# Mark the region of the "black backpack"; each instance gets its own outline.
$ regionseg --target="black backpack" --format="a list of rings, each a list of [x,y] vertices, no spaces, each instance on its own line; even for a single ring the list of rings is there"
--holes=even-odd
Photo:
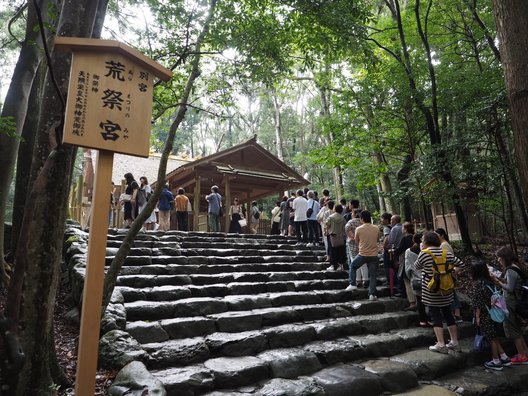
[[[519,297],[515,292],[514,295],[516,302],[515,308],[515,312],[520,318],[524,320],[528,320],[528,279],[526,274],[520,269],[511,265],[507,270],[512,270],[516,272],[520,276],[522,280],[522,284],[521,293]]]

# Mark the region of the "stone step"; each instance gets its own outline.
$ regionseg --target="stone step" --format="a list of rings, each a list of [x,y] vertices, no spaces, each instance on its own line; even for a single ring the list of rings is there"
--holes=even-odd
[[[145,320],[158,320],[177,317],[199,316],[215,314],[230,311],[242,311],[265,308],[332,303],[364,299],[368,297],[368,289],[359,289],[352,292],[347,292],[343,289],[337,290],[320,290],[240,295],[231,295],[215,298],[210,297],[184,298],[173,301],[147,301],[141,300],[130,302],[124,304],[128,321]],[[378,290],[379,297],[384,297],[388,295],[388,289],[381,286]]]
[[[128,321],[125,330],[141,343],[162,342],[171,339],[179,339],[189,337],[205,336],[214,332],[232,333],[256,330],[269,326],[274,326],[302,322],[308,322],[327,319],[346,318],[350,316],[356,316],[401,311],[407,304],[405,300],[399,299],[380,298],[376,301],[352,301],[339,303],[325,304],[300,305],[288,307],[276,307],[239,311],[231,311],[203,316],[173,318],[155,321]],[[344,331],[352,331],[355,325],[345,326],[346,320],[342,323],[338,321],[330,323],[323,322],[327,329],[317,327],[319,333],[323,334],[325,331],[339,335]]]
[[[121,269],[120,275],[130,275],[149,274],[153,275],[210,274],[233,273],[241,272],[262,273],[274,273],[273,277],[280,277],[279,273],[288,272],[297,272],[302,273],[313,272],[317,274],[322,278],[334,279],[343,277],[343,272],[325,271],[330,264],[323,262],[306,262],[278,263],[253,263],[231,264],[208,264],[204,265],[190,264],[183,265],[175,264],[163,264],[135,265],[128,261]],[[159,258],[154,258],[155,261]]]
[[[306,291],[313,290],[326,290],[345,289],[348,285],[348,280],[344,279],[336,279],[285,281],[249,282],[234,282],[214,284],[181,286],[165,285],[150,287],[142,287],[118,286],[118,290],[122,293],[126,303],[139,300],[152,301],[174,301],[182,298],[195,297],[223,297],[227,295],[233,295],[257,293],[284,292]],[[129,283],[133,285],[145,285],[144,279]]]
[[[384,391],[393,391],[384,388],[394,382],[401,381],[400,388],[411,388],[417,385],[418,374],[403,362],[398,362],[395,358],[400,353],[410,348],[422,347],[416,353],[426,352],[426,361],[452,362],[451,370],[455,370],[459,367],[457,362],[462,358],[451,357],[451,354],[463,355],[464,353],[450,352],[450,355],[441,355],[428,351],[425,346],[430,345],[434,338],[432,330],[412,328],[382,333],[375,335],[353,335],[329,341],[313,341],[293,347],[289,346],[280,346],[263,351],[254,356],[210,358],[202,363],[180,368],[170,368],[150,371],[164,383],[168,395],[202,394],[213,389],[230,389],[225,391],[219,390],[208,395],[248,394],[269,395],[294,395],[298,394],[315,395],[378,395]],[[381,364],[381,359],[367,361],[358,365],[345,365],[346,362],[392,356]],[[278,377],[293,379],[285,382],[286,388],[277,388],[282,382]],[[310,393],[305,390],[298,393],[292,389],[311,389]],[[316,392],[317,388],[324,389],[324,393]]]
[[[169,251],[164,251],[162,255],[156,255],[128,256],[125,261],[125,265],[141,265],[164,264],[171,264],[186,265],[190,264],[199,265],[224,264],[255,263],[273,263],[280,262],[284,263],[305,262],[322,262],[322,257],[311,255],[301,255],[253,256],[186,256],[182,255],[177,251],[173,249],[171,252],[175,254],[171,256]],[[115,256],[106,256],[105,265],[109,265]]]
[[[226,286],[233,283],[256,283],[260,282],[265,283],[276,282],[315,281],[324,282],[334,280],[345,281],[348,277],[346,271],[326,272],[322,274],[318,271],[304,272],[241,272],[206,274],[179,274],[175,275],[155,274],[119,275],[117,282],[117,286],[127,286],[137,288],[164,285],[174,285],[191,284],[199,286],[210,285],[217,285],[222,284]]]
[[[330,320],[314,321],[310,323],[296,323],[276,326],[250,331],[243,331],[235,333],[217,332],[201,337],[168,340],[160,342],[142,344],[142,348],[148,353],[147,366],[156,369],[174,366],[181,366],[204,361],[211,358],[222,357],[254,356],[259,353],[270,349],[283,348],[289,348],[299,346],[317,356],[316,352],[310,350],[310,343],[330,339],[332,343],[335,337],[344,337],[357,335],[356,349],[365,351],[369,348],[383,348],[378,345],[384,345],[387,352],[396,341],[401,343],[402,348],[395,350],[394,354],[405,350],[403,340],[396,335],[390,334],[385,337],[373,337],[373,334],[399,329],[402,324],[406,327],[415,322],[417,314],[408,312],[392,312],[374,315],[366,315]],[[332,325],[341,332],[329,332],[325,325]],[[320,352],[320,345],[311,347]],[[370,334],[362,336],[368,330]]]

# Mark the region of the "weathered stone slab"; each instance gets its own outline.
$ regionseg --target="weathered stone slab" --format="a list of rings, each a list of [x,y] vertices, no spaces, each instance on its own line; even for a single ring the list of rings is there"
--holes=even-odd
[[[161,342],[167,341],[169,337],[167,333],[160,324],[159,322],[151,322],[137,321],[135,322],[128,322],[126,326],[126,331],[139,342],[143,344]]]
[[[191,285],[188,286],[189,290],[191,291],[192,297],[220,297],[228,295],[230,291],[227,285],[221,284],[211,284],[209,285],[203,285],[199,286]]]
[[[381,359],[379,360],[373,360],[362,363],[366,370],[379,376],[383,387],[386,391],[393,392],[401,392],[418,386],[418,378],[415,372],[405,364],[391,361],[387,359]]]
[[[112,330],[101,337],[99,344],[99,360],[102,367],[110,369],[120,369],[129,363],[135,360],[143,361],[147,359],[147,353],[138,342],[127,333],[121,330]]]
[[[464,389],[464,394],[473,395],[491,395],[495,396],[518,395],[527,395],[528,370],[523,366],[510,368],[506,368],[502,371],[486,370],[481,364],[462,370],[437,379],[435,382],[441,385],[447,385],[451,388],[456,389]]]
[[[202,317],[188,317],[184,318],[179,318],[167,319],[160,321],[160,325],[167,333],[170,339],[178,339],[188,337],[192,337],[204,335],[212,333],[216,330],[215,323],[213,319]]]
[[[125,307],[127,316],[127,320],[131,321],[144,320],[156,320],[165,318],[174,317],[174,302],[161,302],[139,301],[133,301],[135,302],[125,303]]]
[[[191,292],[188,287],[177,286],[167,285],[162,286],[156,286],[149,290],[147,295],[149,300],[156,301],[172,301],[187,298],[191,298],[192,296]]]
[[[391,356],[399,353],[403,353],[406,349],[405,344],[402,338],[395,334],[389,333],[383,333],[374,335],[370,334],[365,336],[352,336],[348,338],[358,342],[365,350],[366,355],[375,357],[384,356]]]
[[[301,317],[303,321],[310,321],[323,319],[329,317],[331,309],[331,306],[322,304],[320,305],[298,306],[294,307],[294,309]]]
[[[282,348],[262,352],[257,357],[268,363],[272,377],[293,378],[303,375],[310,374],[321,369],[322,367],[317,357],[314,353],[305,350],[294,348]]]
[[[317,294],[305,292],[289,292],[287,293],[280,293],[270,296],[270,299],[273,306],[282,306],[299,305],[314,304],[318,304],[322,303],[321,297]]]
[[[162,381],[169,395],[186,396],[192,396],[214,389],[214,376],[211,370],[207,369],[203,364],[191,366],[166,369],[152,372],[154,376]]]
[[[146,368],[144,364],[138,361],[134,361],[126,365],[117,375],[107,393],[111,396],[141,396],[146,394],[156,396],[165,396],[166,392],[162,382],[151,374]]]
[[[360,300],[362,301],[357,301],[346,304],[340,305],[350,310],[353,314],[358,315],[368,315],[381,314],[385,312],[385,304],[381,301],[376,301]]]
[[[197,337],[193,338],[188,338],[180,340],[173,340],[157,343],[143,344],[143,347],[149,355],[149,367],[157,368],[164,367],[168,367],[171,365],[186,365],[203,361],[209,357],[209,350],[202,337]]]
[[[382,392],[382,387],[379,377],[369,372],[359,368],[347,365],[337,365],[322,370],[312,375],[316,381],[324,390],[326,395],[331,396],[348,396],[352,395],[371,396],[379,396]]]
[[[322,322],[314,323],[313,326],[315,330],[317,335],[317,339],[330,339],[345,336],[363,333],[363,327],[351,317],[346,317]]]
[[[118,329],[123,330],[126,325],[126,312],[123,304],[119,303],[114,304],[112,303],[108,305],[101,321],[101,325],[102,333],[105,333],[109,331]]]
[[[357,360],[365,356],[365,350],[361,347],[360,343],[351,339],[344,338],[327,341],[313,341],[303,346],[302,348],[315,354],[320,362],[325,365],[330,365],[344,362]]]
[[[267,284],[265,283],[249,282],[245,283],[237,282],[231,282],[226,285],[229,290],[229,294],[242,294],[263,293],[267,293]]]
[[[212,371],[215,377],[215,385],[219,388],[226,388],[242,386],[254,383],[261,380],[268,378],[268,367],[266,362],[254,357],[246,356],[247,357],[229,358],[224,358],[210,359],[204,363],[205,367]]]
[[[262,315],[249,311],[237,311],[233,312],[227,312],[208,316],[216,321],[217,329],[222,332],[236,332],[254,330],[262,327]]]
[[[449,373],[458,369],[457,359],[451,354],[443,354],[432,352],[425,348],[397,355],[390,358],[392,361],[404,363],[412,368],[420,378],[429,379],[433,379]]]
[[[229,310],[240,311],[244,311],[261,308],[267,308],[272,306],[270,298],[267,296],[257,296],[243,295],[239,296],[235,295],[233,296],[227,296],[222,300],[226,303]]]
[[[410,349],[415,348],[421,346],[429,345],[433,345],[436,341],[433,330],[430,328],[426,328],[416,327],[402,330],[395,330],[394,333],[401,337],[404,342],[406,347]]]
[[[309,325],[288,325],[284,325],[275,327],[265,330],[264,333],[268,339],[270,348],[276,348],[296,346],[308,343],[316,338],[316,332],[313,326]]]
[[[174,302],[174,316],[203,316],[227,311],[228,307],[227,303],[221,299],[204,297],[202,298],[190,298]]]
[[[265,383],[261,389],[254,394],[257,396],[325,396],[325,393],[322,387],[317,384],[314,379],[305,377],[294,380],[290,379],[278,378],[273,379]]]
[[[394,396],[451,396],[455,396],[460,394],[447,389],[443,387],[436,385],[426,384],[428,385],[422,385],[415,389],[409,390],[402,393],[395,393]]]
[[[300,312],[289,307],[283,307],[279,308],[269,308],[257,309],[253,311],[262,316],[262,326],[271,326],[280,325],[286,323],[296,322],[302,320]]]
[[[254,355],[268,348],[268,339],[261,331],[245,331],[245,332],[235,333],[230,333],[218,332],[207,336],[205,341],[212,354],[216,355],[237,356]]]

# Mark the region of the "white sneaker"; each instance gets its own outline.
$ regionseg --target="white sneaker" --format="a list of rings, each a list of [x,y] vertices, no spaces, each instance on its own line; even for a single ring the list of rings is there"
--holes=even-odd
[[[373,295],[369,295],[369,299],[370,301],[374,301],[377,300],[377,296]]]
[[[315,245],[313,243],[309,243],[305,246],[309,247],[313,247]]]
[[[352,291],[357,290],[357,286],[353,285],[350,285],[344,290],[348,292]]]
[[[461,351],[461,348],[459,344],[458,343],[456,344],[451,341],[447,344],[446,343],[446,347],[452,350],[459,352]]]
[[[330,265],[332,266],[327,267],[327,269],[325,270],[330,271],[336,271],[334,267],[335,266]]]

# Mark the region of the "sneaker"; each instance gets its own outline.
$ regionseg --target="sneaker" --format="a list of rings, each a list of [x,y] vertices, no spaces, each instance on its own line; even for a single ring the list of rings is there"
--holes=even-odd
[[[352,291],[357,290],[357,286],[353,285],[350,285],[344,290],[348,292]]]
[[[446,347],[449,349],[459,352],[461,351],[461,348],[459,344],[458,343],[456,344],[451,341],[447,344],[446,343]]]
[[[510,358],[508,357],[507,357],[504,359],[500,358],[500,362],[503,367],[508,367],[512,366],[512,362]]]
[[[448,354],[448,350],[447,346],[441,346],[437,344],[434,345],[429,347],[429,349],[430,351],[444,354]]]
[[[332,266],[327,267],[327,269],[325,270],[330,271],[335,271],[337,270],[333,267],[335,266],[330,265]]]
[[[339,265],[337,269],[337,271],[344,271],[344,269],[343,265]]]
[[[305,246],[309,247],[313,247],[315,245],[313,243],[309,243]]]
[[[495,363],[492,359],[491,361],[485,362],[484,365],[486,368],[499,371],[502,370],[503,370],[503,365],[500,363]]]
[[[528,358],[527,356],[521,357],[520,355],[516,355],[510,359],[512,364],[515,365],[528,365]]]
[[[374,301],[377,300],[377,296],[373,295],[369,295],[369,299],[370,301]]]

